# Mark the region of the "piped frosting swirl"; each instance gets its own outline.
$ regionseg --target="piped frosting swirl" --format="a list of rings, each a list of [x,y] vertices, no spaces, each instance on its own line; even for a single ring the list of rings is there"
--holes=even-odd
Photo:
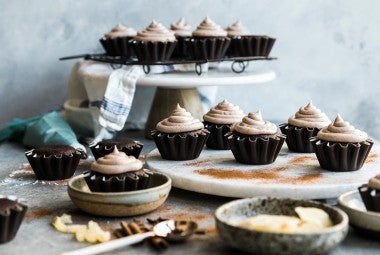
[[[307,105],[299,108],[298,112],[297,112],[292,116],[288,119],[288,123],[295,126],[299,127],[312,128],[316,128],[320,129],[326,126],[331,123],[330,119],[319,109],[315,107],[312,103],[312,101],[310,101]]]
[[[229,102],[225,99],[223,101],[219,103],[215,106],[211,108],[209,112],[206,113],[203,117],[204,120],[215,124],[231,124],[238,123],[244,116],[244,114],[242,110],[237,106]]]
[[[176,39],[173,32],[168,29],[160,23],[157,22],[153,20],[148,27],[144,30],[138,32],[136,37],[135,38],[136,40],[141,41],[162,42],[171,42],[176,41]]]
[[[242,121],[236,124],[232,125],[231,130],[242,134],[249,135],[272,135],[277,133],[277,127],[275,124],[265,120],[263,120],[260,110],[256,112],[251,112],[246,116],[242,119]]]
[[[196,30],[194,31],[193,31],[192,35],[196,37],[223,37],[227,36],[227,32],[213,21],[208,17],[206,17],[198,26]]]
[[[161,121],[156,125],[156,129],[161,132],[166,133],[175,133],[190,132],[199,130],[204,128],[204,126],[201,121],[195,118],[188,112],[178,104],[177,105],[176,107],[173,111],[171,115],[167,118]]]
[[[242,24],[240,21],[241,20],[238,20],[232,24],[225,29],[227,31],[227,35],[231,37],[238,36],[249,36],[253,34],[244,26]]]
[[[109,38],[111,39],[119,37],[132,37],[136,36],[137,33],[136,30],[130,27],[127,27],[121,24],[118,24],[109,32],[104,35],[105,38]]]
[[[368,186],[373,189],[380,190],[380,175],[376,175],[375,177],[370,178],[369,183],[368,181]]]
[[[186,23],[184,18],[182,16],[177,22],[173,22],[170,27],[170,29],[174,32],[175,36],[180,37],[190,37],[192,34],[191,27],[187,24]]]
[[[334,122],[323,128],[318,132],[317,137],[319,139],[332,142],[357,143],[363,142],[368,139],[368,135],[364,132],[357,129],[348,122],[343,120],[341,116],[338,114],[334,121]]]
[[[142,169],[143,165],[141,161],[137,159],[133,156],[129,156],[122,152],[118,151],[117,147],[115,146],[114,150],[110,153],[96,160],[91,166],[91,170],[102,174],[109,175],[120,174],[128,172],[138,171],[138,170]]]

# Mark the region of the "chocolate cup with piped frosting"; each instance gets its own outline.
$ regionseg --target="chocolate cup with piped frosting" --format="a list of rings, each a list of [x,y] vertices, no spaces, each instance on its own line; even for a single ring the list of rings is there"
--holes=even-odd
[[[380,175],[376,175],[378,176],[373,177],[369,180],[368,184],[364,184],[358,188],[360,195],[365,206],[368,211],[371,211],[380,212]]]
[[[147,169],[142,169],[137,171],[120,174],[114,175],[107,175],[99,173],[92,171],[85,174],[84,178],[89,188],[93,192],[121,192],[138,190],[145,189],[149,186],[149,182],[153,173]]]
[[[225,136],[230,130],[231,124],[216,124],[209,122],[204,121],[203,123],[205,127],[210,133],[210,134],[206,142],[206,146],[211,149],[220,150],[227,150],[230,148],[228,144],[227,139]]]
[[[138,32],[137,35],[131,43],[134,49],[138,60],[142,62],[147,62],[148,65],[150,63],[166,61],[170,59],[175,47],[177,43],[174,33],[166,28],[160,23],[152,21],[148,27],[144,30]]]
[[[0,195],[0,244],[6,243],[12,240],[16,235],[21,224],[25,214],[27,210],[27,206],[20,202],[14,197],[8,197]]]
[[[300,153],[312,153],[314,152],[312,142],[311,144],[310,138],[315,137],[320,130],[321,129],[315,128],[311,128],[299,127],[291,125],[287,123],[284,123],[279,126],[280,129],[283,134],[286,135],[286,143],[289,149],[289,150]]]
[[[126,155],[133,156],[136,158],[138,158],[142,150],[143,146],[143,144],[138,141],[133,140],[128,138],[116,138],[114,139],[109,139],[103,140],[99,142],[95,145],[90,147],[90,149],[95,159],[97,159],[112,152],[114,150],[114,146],[118,146],[117,147],[118,150],[124,152]]]
[[[310,139],[321,168],[331,171],[338,172],[355,171],[361,169],[373,145],[373,141],[369,139],[366,133],[357,129],[344,120],[339,115],[335,118],[334,122],[323,128],[318,132],[317,136]]]
[[[50,181],[67,179],[72,177],[79,163],[80,159],[84,159],[88,156],[83,152],[72,147],[67,145],[52,144],[50,145],[45,145],[29,151],[25,152],[25,154],[38,180],[46,180]]]
[[[106,34],[99,40],[101,44],[106,51],[107,55],[114,56],[120,56],[128,58],[131,58],[135,56],[133,49],[130,42],[136,35],[137,32],[132,28],[123,26],[119,24],[119,25],[115,26],[111,31]]]
[[[323,169],[335,172],[342,172],[355,171],[361,169],[371,149],[374,142],[372,140],[368,139],[360,143],[353,143],[331,142],[323,140],[318,139],[316,136],[310,139],[313,146],[313,149],[316,155],[320,165]]]
[[[182,18],[176,22],[173,22],[170,27],[170,30],[173,31],[175,36],[177,40],[177,43],[174,49],[172,54],[171,59],[177,59],[179,60],[184,59],[188,59],[189,57],[189,53],[187,47],[186,42],[192,35],[191,27],[187,24],[186,23],[184,18]]]
[[[237,161],[244,164],[261,165],[273,163],[276,159],[281,149],[286,137],[285,135],[279,133],[276,125],[262,118],[260,111],[252,112],[243,118],[241,122],[233,125],[230,132],[226,134],[227,140],[231,150],[236,160]]]

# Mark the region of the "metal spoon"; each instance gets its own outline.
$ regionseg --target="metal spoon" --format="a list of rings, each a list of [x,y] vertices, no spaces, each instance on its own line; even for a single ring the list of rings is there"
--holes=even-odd
[[[163,237],[169,241],[179,242],[183,241],[191,236],[194,232],[197,227],[197,223],[190,221],[183,221],[167,220],[159,223],[154,226],[152,231],[133,235],[113,240],[103,243],[92,245],[87,247],[72,251],[63,253],[60,255],[92,255],[101,253],[113,250],[125,246],[134,244],[140,242],[149,237],[158,236]]]

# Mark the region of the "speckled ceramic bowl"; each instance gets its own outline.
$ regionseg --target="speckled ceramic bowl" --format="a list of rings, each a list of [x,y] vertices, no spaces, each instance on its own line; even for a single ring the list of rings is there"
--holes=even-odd
[[[338,197],[338,203],[342,210],[346,212],[349,218],[349,222],[352,227],[360,233],[366,235],[380,239],[380,212],[367,211],[359,193],[357,189],[353,191],[347,192],[343,194]]]
[[[150,182],[149,187],[146,189],[124,192],[91,192],[87,185],[87,184],[82,175],[71,178],[68,183],[68,193],[72,201],[77,207],[86,212],[95,215],[115,217],[131,216],[144,214],[154,210],[164,203],[168,196],[171,188],[171,179],[167,175],[155,172],[152,176]]]
[[[255,197],[244,199],[236,200],[223,205],[218,208],[215,213],[216,225],[219,234],[226,244],[240,250],[254,254],[287,254],[291,255],[298,254],[319,254],[327,251],[335,247],[346,237],[348,229],[348,216],[341,210],[329,205],[313,201],[303,200],[284,199],[265,197]],[[295,215],[294,208],[298,206],[309,207],[314,207],[322,209],[328,213],[334,224],[335,225],[319,232],[290,234],[283,234],[257,231],[235,226],[243,219],[260,214]]]

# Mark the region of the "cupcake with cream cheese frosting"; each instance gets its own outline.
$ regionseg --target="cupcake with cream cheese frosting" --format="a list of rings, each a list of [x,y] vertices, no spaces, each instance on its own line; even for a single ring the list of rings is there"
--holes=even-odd
[[[177,40],[177,43],[172,55],[173,60],[174,59],[185,59],[189,57],[189,56],[185,41],[189,39],[192,35],[192,33],[191,26],[186,23],[185,19],[182,16],[177,22],[173,22],[170,26],[170,30],[174,32],[174,34]]]
[[[190,52],[191,58],[198,60],[216,60],[221,59],[224,57],[230,43],[230,40],[227,36],[227,32],[217,24],[208,17],[206,17],[198,26],[195,31],[192,32],[192,38],[186,41],[186,44]]]
[[[89,189],[93,192],[120,192],[138,190],[148,188],[150,177],[153,173],[143,168],[143,163],[133,156],[129,156],[117,149],[117,145],[112,152],[104,156],[97,159],[91,166],[91,171],[84,178],[88,185]]]
[[[227,51],[226,55],[233,57],[243,57],[264,56],[268,56],[275,42],[275,38],[267,36],[253,35],[244,25],[243,27],[242,23],[238,20],[232,24],[225,29],[227,32],[227,36],[231,39],[231,43]]]
[[[5,197],[7,196],[0,195],[0,244],[2,244],[11,241],[16,235],[24,217],[27,210],[27,206],[19,201],[16,197],[12,196]]]
[[[380,212],[380,175],[377,175],[373,177],[368,181],[368,184],[364,184],[360,187],[358,189],[364,204],[367,210],[370,211]]]
[[[210,130],[210,135],[206,142],[206,146],[209,148],[214,149],[224,150],[229,149],[228,143],[225,134],[229,132],[231,125],[240,122],[244,115],[243,111],[238,106],[231,103],[225,99],[213,107],[203,117],[204,121],[203,123],[206,129]]]
[[[310,139],[321,167],[327,170],[340,172],[349,171],[354,171],[360,169],[363,165],[372,147],[373,142],[365,132],[357,129],[348,122],[343,120],[341,116],[337,115],[334,122],[323,128],[317,133],[317,136]]]
[[[176,38],[174,35],[174,33],[161,24],[153,20],[150,24],[145,30],[139,31],[132,42],[137,58],[141,61],[156,62],[169,60],[172,54],[177,42]]]
[[[130,40],[136,36],[137,32],[134,28],[125,26],[121,24],[116,25],[111,31],[105,34],[100,40],[100,42],[108,55],[115,56],[121,56],[129,58],[134,56],[133,50],[130,44]]]
[[[289,150],[296,152],[305,153],[310,153],[314,152],[313,147],[310,141],[310,138],[316,136],[319,131],[324,127],[331,123],[330,119],[319,109],[314,106],[311,101],[305,106],[300,107],[298,111],[288,119],[288,123],[281,124],[280,127],[282,133],[286,135],[286,142],[288,146]]]
[[[209,131],[205,128],[201,121],[195,118],[188,112],[178,104],[169,117],[156,124],[156,129],[152,131],[152,136],[159,151],[163,159],[174,160],[189,160],[197,158],[200,154],[209,135]]]
[[[231,130],[226,136],[231,150],[236,160],[241,163],[247,164],[260,165],[273,163],[276,159],[286,138],[283,134],[279,133],[277,126],[275,124],[263,119],[260,111],[255,112],[251,112],[246,116],[239,123],[232,125]]]

